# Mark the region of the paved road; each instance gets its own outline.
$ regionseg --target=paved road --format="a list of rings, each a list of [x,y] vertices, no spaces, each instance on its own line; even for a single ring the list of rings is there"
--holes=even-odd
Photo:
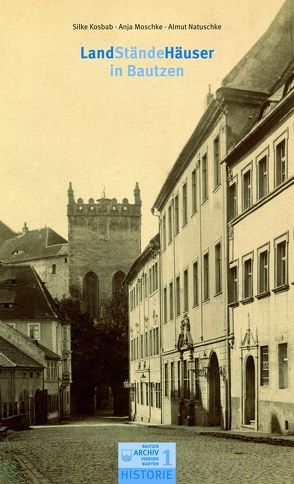
[[[294,448],[283,447],[202,436],[180,429],[159,428],[131,425],[110,419],[88,420],[78,423],[34,429],[15,434],[11,439],[0,442],[0,484],[9,484],[38,483],[43,484],[67,484],[94,483],[117,484],[117,443],[124,441],[172,441],[177,443],[177,484],[260,483],[268,484],[287,483],[294,483]]]

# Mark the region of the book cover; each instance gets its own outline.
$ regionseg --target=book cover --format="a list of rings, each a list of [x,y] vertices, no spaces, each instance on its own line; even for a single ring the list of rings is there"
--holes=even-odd
[[[53,0],[1,1],[1,119],[0,310],[0,437],[0,478],[1,482],[104,483],[141,482],[245,482],[291,482],[294,467],[284,447],[257,445],[257,440],[274,433],[285,434],[293,447],[294,405],[291,377],[293,293],[293,216],[288,209],[293,201],[293,0],[161,1],[123,0]],[[235,439],[211,438],[203,434],[224,437],[235,431]],[[255,440],[249,448],[242,440]]]

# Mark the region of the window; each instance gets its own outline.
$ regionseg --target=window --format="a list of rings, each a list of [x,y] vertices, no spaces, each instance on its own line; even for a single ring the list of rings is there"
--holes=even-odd
[[[185,182],[182,189],[182,199],[183,205],[182,210],[183,226],[187,224],[187,185]]]
[[[199,289],[198,270],[198,261],[197,261],[193,263],[193,305],[195,306],[199,304]]]
[[[156,408],[161,408],[161,392],[160,383],[156,383],[155,386]]]
[[[143,342],[143,336],[141,333],[140,340],[140,357],[143,358],[144,356],[144,354],[143,349],[144,351]]]
[[[237,194],[237,183],[235,182],[229,186],[228,193],[228,219],[229,221],[236,217],[238,214]]]
[[[88,272],[84,278],[83,285],[84,307],[85,312],[89,314],[91,318],[95,318],[99,311],[99,282],[98,278],[96,274],[92,272]]]
[[[138,382],[136,386],[137,388],[137,403],[140,403],[140,393],[139,388],[139,384]]]
[[[167,399],[169,397],[168,393],[169,387],[168,376],[168,363],[165,363],[164,368],[164,395]]]
[[[278,239],[275,243],[275,287],[278,288],[287,284],[288,280],[288,272],[287,249],[287,241],[286,237]]]
[[[163,291],[163,309],[164,323],[168,322],[167,321],[167,288],[165,287]]]
[[[243,283],[243,299],[252,298],[253,294],[253,261],[252,257],[251,257],[244,260],[243,265],[243,278],[244,276]]]
[[[288,360],[287,347],[287,343],[283,343],[278,345],[278,349],[279,369],[279,387],[280,389],[284,389],[288,387]]]
[[[177,316],[180,315],[180,282],[180,278],[179,275],[176,279],[176,314]]]
[[[268,191],[268,159],[266,155],[259,160],[258,161],[258,198],[260,199],[266,195],[267,195]]]
[[[233,265],[235,266],[230,267],[229,272],[229,295],[228,293],[229,300],[229,304],[236,303],[238,300],[238,269],[237,265]]]
[[[201,397],[200,386],[199,373],[198,371],[200,366],[199,363],[199,358],[195,358],[195,400],[200,401]]]
[[[174,306],[173,295],[173,283],[172,281],[169,285],[169,303],[170,315],[170,319],[173,319],[174,314],[173,304]]]
[[[152,268],[149,268],[149,295],[151,295],[153,291],[152,282]]]
[[[214,141],[214,186],[216,187],[220,184],[221,180],[220,163],[220,148],[219,137],[217,137]]]
[[[209,256],[208,251],[203,257],[203,297],[204,301],[208,300],[209,298]]]
[[[166,248],[166,217],[167,216],[163,215],[162,222],[162,247],[164,251]]]
[[[145,298],[146,298],[148,294],[147,279],[147,275],[148,274],[144,273],[144,294]]]
[[[251,206],[252,202],[251,182],[251,169],[248,169],[243,175],[243,210],[247,209]]]
[[[275,147],[275,166],[276,186],[278,186],[286,180],[287,176],[286,150],[286,139],[284,139],[278,143]]]
[[[207,158],[207,154],[205,154],[202,158],[202,202],[204,202],[208,197],[208,175]]]
[[[190,382],[189,375],[188,364],[187,360],[185,360],[183,361],[184,369],[183,367],[184,378],[183,382],[184,390],[184,397],[185,399],[189,399],[190,397]]]
[[[150,356],[153,356],[154,352],[153,354],[153,345],[152,330],[150,330],[149,333],[149,348]]]
[[[177,385],[178,397],[182,396],[181,395],[181,361],[178,361],[177,364]]]
[[[154,330],[155,346],[155,354],[159,354],[159,330],[157,326]]]
[[[175,373],[174,362],[171,362],[170,366],[171,380],[171,396],[174,396],[175,390]]]
[[[144,403],[144,397],[143,386],[143,382],[140,382],[140,391],[141,405],[145,404]]]
[[[169,244],[172,240],[172,206],[171,204],[168,208],[168,242]]]
[[[184,272],[184,311],[188,311],[189,302],[188,299],[188,271],[187,268]]]
[[[47,379],[50,380],[56,380],[58,377],[58,372],[57,365],[56,361],[47,361]]]
[[[258,255],[258,262],[259,266],[258,275],[258,293],[264,293],[268,291],[269,289],[269,252],[268,248],[265,249],[260,251]]]
[[[221,243],[218,243],[215,247],[215,293],[217,294],[221,293],[222,289],[222,272],[221,267],[222,263],[221,256]]]
[[[148,332],[145,332],[145,354],[147,358],[149,354],[148,351]]]
[[[178,232],[179,234],[179,199],[178,195],[176,195],[174,201],[175,202],[174,207],[174,218],[175,236]]]
[[[149,403],[149,385],[147,384],[145,385],[146,395],[146,405],[150,404]]]
[[[150,406],[153,407],[154,405],[154,395],[153,397],[154,391],[154,383],[150,383]]]
[[[261,346],[260,349],[260,382],[261,386],[264,386],[269,385],[269,353],[268,346]]]
[[[156,261],[155,266],[155,273],[154,290],[157,290],[158,288],[158,264]]]
[[[192,192],[192,214],[194,214],[197,210],[197,183],[196,174],[196,170],[195,168],[192,172],[191,184]]]
[[[121,271],[117,271],[113,276],[112,281],[112,296],[114,300],[120,297],[125,294],[125,288],[123,282],[123,281],[125,277],[125,273]]]
[[[37,324],[29,323],[28,328],[28,333],[29,337],[33,339],[38,341],[41,339],[40,336],[40,325],[38,322]]]
[[[56,274],[56,264],[53,264],[52,267],[52,274]]]

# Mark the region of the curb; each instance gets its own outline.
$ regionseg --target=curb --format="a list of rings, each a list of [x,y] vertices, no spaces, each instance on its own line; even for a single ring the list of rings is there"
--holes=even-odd
[[[222,432],[206,431],[197,430],[197,427],[176,426],[172,426],[131,421],[128,422],[128,424],[132,425],[143,426],[151,428],[154,428],[170,430],[180,429],[197,435],[220,438],[227,439],[233,439],[242,441],[247,442],[259,443],[263,444],[283,446],[294,447],[294,439],[292,440],[277,436],[277,437],[268,436],[248,435],[223,431]]]
[[[283,446],[294,447],[294,441],[276,437],[267,437],[249,436],[238,434],[230,434],[214,432],[199,432],[198,434],[202,436],[215,437],[217,438],[232,439],[255,443],[274,445]]]

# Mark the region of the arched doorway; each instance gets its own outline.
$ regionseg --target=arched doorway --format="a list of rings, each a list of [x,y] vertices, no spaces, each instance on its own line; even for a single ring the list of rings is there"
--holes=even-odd
[[[215,426],[219,426],[221,423],[221,409],[220,386],[220,380],[218,359],[216,354],[217,353],[213,352],[210,359],[209,374],[209,417],[208,419],[209,425]]]
[[[253,356],[249,355],[246,361],[245,388],[246,391],[245,396],[245,424],[252,424],[255,420],[255,365]]]
[[[84,307],[84,311],[88,313],[92,318],[96,318],[98,314],[99,300],[99,283],[98,278],[96,274],[92,272],[88,272],[85,276],[83,285]]]

